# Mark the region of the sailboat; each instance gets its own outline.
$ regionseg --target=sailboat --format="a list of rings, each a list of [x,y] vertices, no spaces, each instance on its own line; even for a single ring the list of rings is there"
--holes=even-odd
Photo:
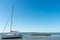
[[[14,5],[13,3],[12,8],[11,19],[10,30],[10,32],[8,33],[2,33],[1,38],[2,39],[11,39],[22,38],[22,34],[21,33],[16,31],[12,31],[12,27],[13,15]]]
[[[2,35],[1,38],[2,39],[15,39],[22,38],[22,34],[20,34],[20,33],[15,31],[11,31],[11,33],[7,33]]]

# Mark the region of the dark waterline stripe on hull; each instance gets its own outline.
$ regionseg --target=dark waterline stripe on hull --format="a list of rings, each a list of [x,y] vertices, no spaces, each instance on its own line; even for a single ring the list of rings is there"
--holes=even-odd
[[[8,37],[6,38],[0,38],[3,39],[17,39],[21,38],[22,40],[22,37]]]

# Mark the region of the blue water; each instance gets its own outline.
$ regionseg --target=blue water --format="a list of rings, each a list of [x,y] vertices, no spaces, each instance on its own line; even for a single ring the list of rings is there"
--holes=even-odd
[[[60,40],[60,33],[52,33],[51,32],[52,36],[31,36],[31,34],[41,34],[37,32],[25,32],[21,34],[23,34],[23,35],[22,39],[0,39],[1,40]]]

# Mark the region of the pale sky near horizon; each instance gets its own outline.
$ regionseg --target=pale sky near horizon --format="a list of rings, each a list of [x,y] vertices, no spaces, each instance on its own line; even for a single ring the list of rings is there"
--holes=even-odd
[[[60,32],[60,0],[15,0],[14,3],[14,13],[13,26],[13,30],[15,30],[23,32]],[[11,13],[12,5],[12,0],[0,0],[0,32],[1,32],[3,28],[6,23],[7,20]],[[5,31],[9,31],[9,28],[10,20],[7,26]]]

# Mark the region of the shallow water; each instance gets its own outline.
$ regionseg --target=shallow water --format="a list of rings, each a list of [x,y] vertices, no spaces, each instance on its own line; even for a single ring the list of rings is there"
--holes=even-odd
[[[60,40],[60,37],[25,37],[22,39],[0,39],[1,40]]]
[[[58,34],[54,34],[51,36],[44,37],[38,36],[31,36],[32,33],[27,33],[23,34],[23,35],[22,39],[0,39],[1,40],[60,40],[60,33]]]

